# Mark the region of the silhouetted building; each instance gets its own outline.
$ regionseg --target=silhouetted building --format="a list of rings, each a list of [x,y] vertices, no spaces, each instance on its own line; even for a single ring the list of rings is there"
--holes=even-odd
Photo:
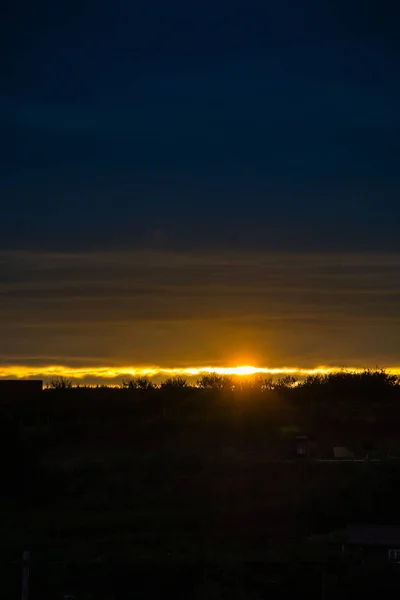
[[[43,387],[43,380],[0,380],[0,401],[3,402],[28,399],[35,397],[42,393]]]

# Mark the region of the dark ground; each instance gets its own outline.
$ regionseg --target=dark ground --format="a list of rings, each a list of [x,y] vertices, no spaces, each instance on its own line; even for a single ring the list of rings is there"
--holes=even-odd
[[[20,560],[22,549],[32,550],[30,600],[61,598],[68,593],[80,600],[134,598],[242,598],[285,597],[300,587],[309,598],[344,598],[373,591],[375,586],[397,586],[392,574],[363,573],[359,567],[345,563],[339,553],[347,522],[399,522],[400,473],[398,464],[381,451],[381,463],[323,463],[293,459],[292,444],[296,431],[311,430],[319,442],[319,454],[328,456],[332,443],[371,446],[376,454],[396,439],[400,412],[393,401],[363,407],[356,404],[310,406],[287,394],[257,396],[195,391],[132,393],[113,390],[75,390],[60,392],[46,392],[32,403],[3,403],[2,437],[1,584],[3,598],[19,598]]]

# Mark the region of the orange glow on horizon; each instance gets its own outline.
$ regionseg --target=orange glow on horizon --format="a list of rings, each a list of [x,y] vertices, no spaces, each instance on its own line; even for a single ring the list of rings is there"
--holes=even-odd
[[[18,365],[2,365],[0,369],[0,378],[51,378],[64,377],[77,380],[89,379],[102,380],[143,376],[154,377],[169,377],[177,375],[191,377],[200,376],[206,373],[215,372],[221,375],[248,376],[259,375],[291,375],[299,377],[305,377],[309,375],[328,374],[342,372],[362,373],[366,368],[352,367],[319,366],[314,368],[292,367],[258,367],[246,365],[231,367],[215,367],[211,366],[176,368],[168,368],[157,366],[135,366],[104,367],[98,366],[74,367],[63,365],[30,366]],[[400,367],[389,367],[385,369],[387,373],[400,376]]]

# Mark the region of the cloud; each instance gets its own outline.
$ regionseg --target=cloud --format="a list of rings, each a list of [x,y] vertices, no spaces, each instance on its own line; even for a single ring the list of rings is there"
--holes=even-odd
[[[155,252],[142,250],[134,252],[66,253],[0,252],[1,341],[0,355],[36,359],[41,356],[62,358],[83,364],[87,361],[159,364],[217,362],[242,354],[267,360],[322,363],[373,360],[375,364],[395,360],[397,344],[400,334],[400,306],[399,254],[199,253]]]

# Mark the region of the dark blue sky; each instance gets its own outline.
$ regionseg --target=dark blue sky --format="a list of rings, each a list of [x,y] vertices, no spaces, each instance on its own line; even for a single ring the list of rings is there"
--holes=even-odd
[[[0,248],[5,257],[9,251],[84,253],[122,252],[138,249],[204,254],[298,253],[345,252],[396,254],[400,249],[398,226],[400,219],[400,77],[399,7],[390,0],[280,0],[276,2],[123,0],[73,0],[69,2],[10,0],[0,21],[0,99],[2,140]],[[28,268],[22,260],[17,280],[23,286]],[[179,290],[192,283],[182,275]],[[37,324],[43,318],[37,313],[31,321]]]
[[[64,4],[44,1],[32,4],[23,0],[12,4],[2,26],[3,69],[1,103],[4,155],[2,162],[1,193],[7,218],[1,222],[2,245],[47,245],[104,244],[106,236],[108,244],[152,243],[154,237],[172,245],[185,241],[203,246],[205,226],[211,243],[220,245],[240,243],[279,246],[386,247],[397,242],[393,225],[400,214],[399,194],[400,123],[399,42],[396,34],[399,12],[392,2],[331,0],[263,2],[190,2],[74,0]]]

